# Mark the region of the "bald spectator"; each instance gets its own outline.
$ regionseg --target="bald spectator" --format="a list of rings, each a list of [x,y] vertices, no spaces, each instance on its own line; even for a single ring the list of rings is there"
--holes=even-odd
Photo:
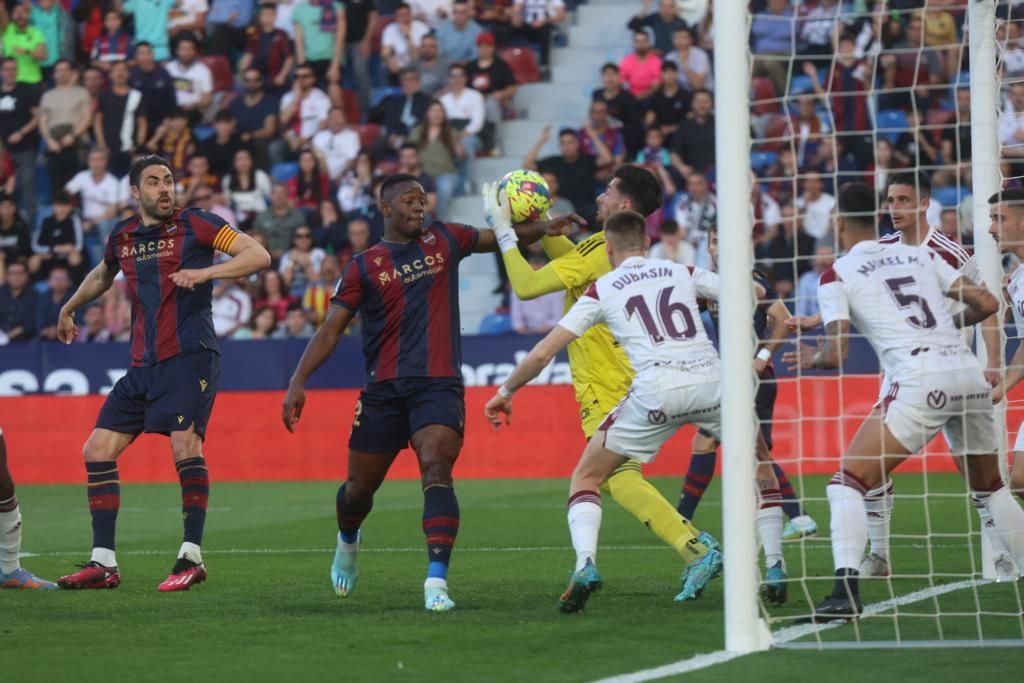
[[[653,0],[644,0],[641,11],[629,21],[628,28],[634,31],[639,31],[649,28],[653,31],[653,48],[663,56],[673,49],[673,32],[687,28],[686,22],[676,14],[676,5],[675,0],[659,0],[657,12],[651,12]]]

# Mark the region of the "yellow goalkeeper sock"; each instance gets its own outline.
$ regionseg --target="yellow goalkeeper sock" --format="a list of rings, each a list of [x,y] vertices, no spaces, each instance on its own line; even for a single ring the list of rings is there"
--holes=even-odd
[[[645,525],[656,535],[676,550],[687,564],[707,553],[707,549],[697,538],[699,532],[679,514],[675,507],[671,505],[655,487],[643,478],[639,461],[631,460],[616,469],[602,485],[602,490],[609,492],[615,501]]]

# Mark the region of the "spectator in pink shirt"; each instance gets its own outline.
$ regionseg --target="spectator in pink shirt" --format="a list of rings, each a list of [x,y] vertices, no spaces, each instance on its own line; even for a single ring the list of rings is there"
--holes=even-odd
[[[652,49],[652,43],[650,29],[644,29],[633,32],[634,51],[625,57],[619,65],[622,79],[636,99],[645,99],[654,93],[660,83],[662,60]]]

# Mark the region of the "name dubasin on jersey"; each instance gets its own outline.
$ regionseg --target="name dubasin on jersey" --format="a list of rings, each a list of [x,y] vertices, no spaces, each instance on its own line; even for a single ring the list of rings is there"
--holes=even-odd
[[[632,284],[648,280],[667,278],[673,277],[673,272],[671,268],[655,266],[646,270],[638,272],[629,272],[615,278],[611,285],[616,289],[620,290]]]

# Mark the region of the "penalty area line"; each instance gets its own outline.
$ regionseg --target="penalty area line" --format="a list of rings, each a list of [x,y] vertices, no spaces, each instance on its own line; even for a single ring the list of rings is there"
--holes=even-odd
[[[724,650],[702,654],[657,667],[600,679],[592,683],[641,683],[676,675],[680,675],[726,663],[753,653],[747,653]],[[943,585],[931,587],[865,606],[863,617],[874,616],[895,608],[933,598],[945,594],[990,583],[985,580],[965,580]],[[832,623],[797,625],[783,628],[772,632],[773,647],[785,648],[788,643],[829,630],[843,626],[846,622],[830,622]],[[913,647],[913,643],[903,643],[907,647]]]

